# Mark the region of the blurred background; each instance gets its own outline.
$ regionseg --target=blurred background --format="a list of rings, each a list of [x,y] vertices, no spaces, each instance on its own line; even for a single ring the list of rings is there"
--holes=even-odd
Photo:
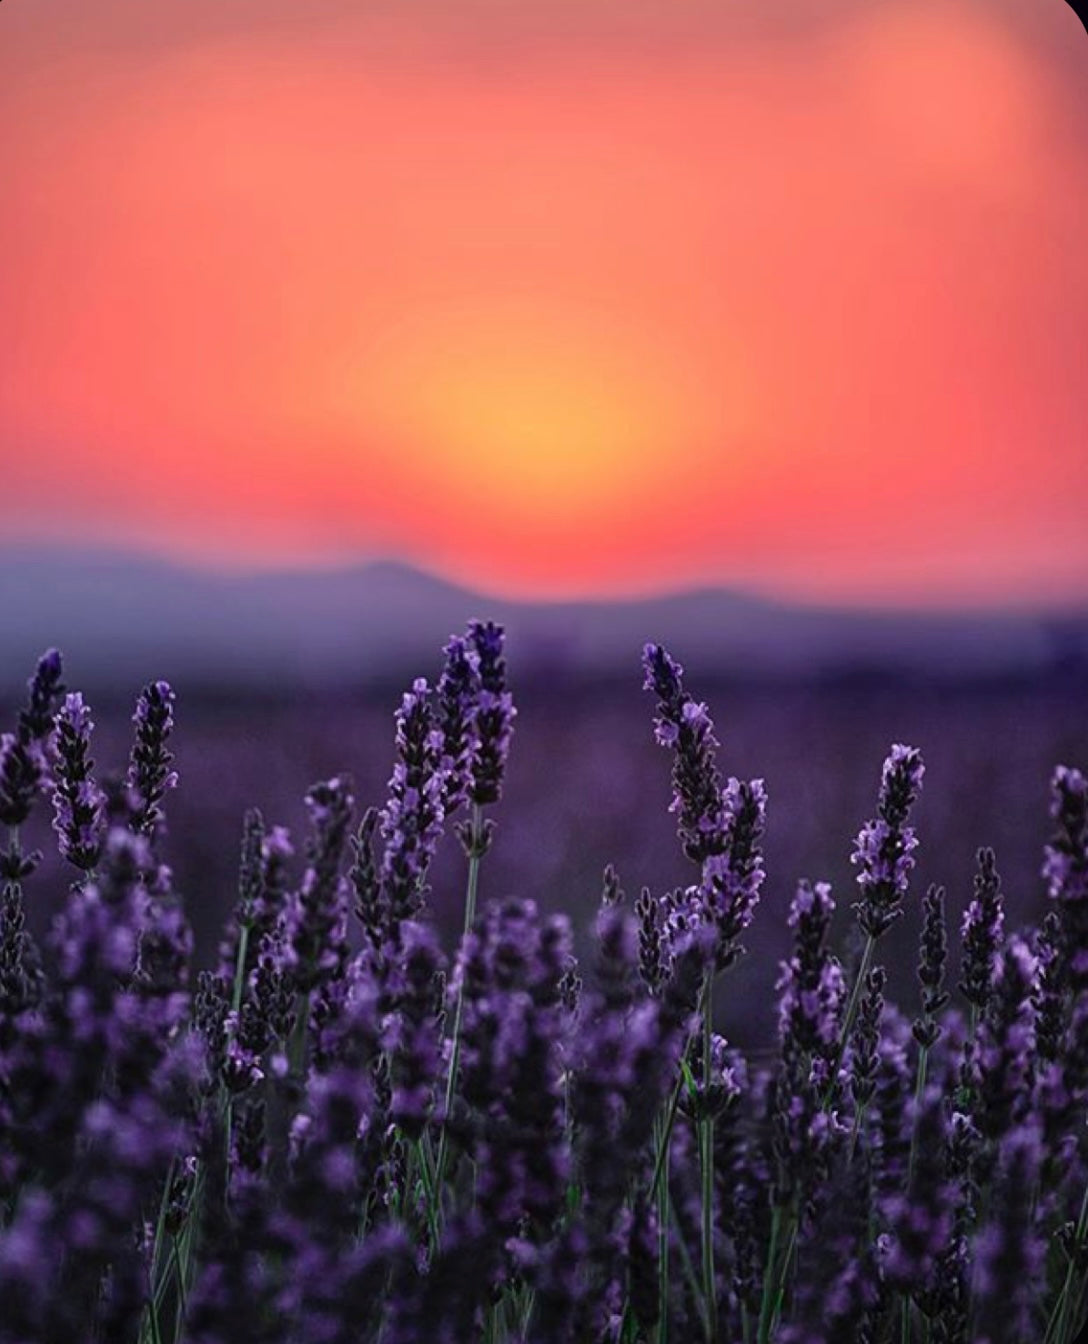
[[[38,652],[57,644],[95,707],[102,768],[123,766],[133,697],[147,677],[168,676],[179,690],[178,767],[167,848],[207,960],[230,901],[243,808],[300,828],[303,792],[316,778],[349,769],[361,804],[381,803],[392,760],[392,713],[412,676],[437,676],[444,639],[473,615],[504,621],[520,719],[483,894],[525,893],[589,926],[604,863],[614,861],[630,898],[691,880],[668,817],[669,757],[653,744],[638,655],[647,638],[666,642],[718,722],[724,772],[768,780],[767,895],[721,1014],[737,1038],[765,1035],[785,908],[798,876],[832,879],[847,926],[852,838],[872,811],[882,758],[893,740],[919,744],[927,762],[917,886],[945,881],[954,913],[968,900],[975,847],[993,844],[1019,919],[1039,913],[1048,777],[1055,762],[1088,765],[1088,463],[1083,404],[1088,265],[1078,234],[1088,211],[1088,43],[1062,0],[671,0],[415,0],[410,4],[213,0],[9,0],[0,15],[0,712],[10,719]],[[432,902],[452,941],[464,863],[448,841],[434,869]],[[893,985],[908,995],[917,910],[896,930]],[[50,867],[34,884],[39,928],[65,887]]]

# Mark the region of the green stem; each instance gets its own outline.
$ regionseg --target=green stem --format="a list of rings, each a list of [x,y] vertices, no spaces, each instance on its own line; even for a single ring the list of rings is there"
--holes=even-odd
[[[670,1220],[675,1231],[677,1244],[684,1276],[696,1305],[697,1311],[705,1326],[706,1320],[706,1309],[702,1294],[702,1284],[693,1264],[675,1204],[670,1199]]]
[[[695,1037],[691,1037],[687,1043],[681,1059],[678,1077],[665,1112],[665,1119],[656,1154],[650,1186],[650,1197],[656,1196],[665,1167],[672,1133],[684,1084],[683,1069],[693,1046]],[[705,980],[698,1007],[698,1012],[701,1017],[705,1011],[705,998],[707,991],[707,981]]]
[[[146,1314],[140,1333],[140,1339],[144,1341],[149,1330],[156,1344],[161,1336],[158,1318],[159,1294],[158,1286],[160,1261],[162,1254],[166,1215],[176,1162],[176,1158],[171,1158],[165,1178],[152,1247],[149,1281],[151,1292]]]
[[[757,1344],[769,1344],[776,1292],[776,1280],[775,1269],[782,1222],[782,1207],[776,1203],[772,1211],[772,1221],[763,1284],[757,1335]]]
[[[1044,1344],[1049,1344],[1052,1340],[1057,1344],[1066,1344],[1070,1314],[1070,1304],[1080,1251],[1083,1246],[1088,1227],[1088,1187],[1086,1187],[1080,1209],[1072,1248],[1064,1281],[1047,1327]]]
[[[664,1178],[656,1187],[656,1202],[658,1225],[658,1303],[657,1344],[668,1344],[669,1275],[670,1269],[669,1214],[668,1145],[664,1138],[665,1123],[663,1117],[657,1117],[654,1127],[655,1143],[664,1154]]]
[[[437,1194],[440,1199],[445,1174],[448,1151],[448,1137],[447,1122],[454,1100],[458,1071],[464,1008],[464,978],[458,986],[452,1037],[450,1061],[446,1084],[443,1116],[440,1130],[435,1182]],[[480,861],[479,840],[482,829],[482,806],[474,803],[471,814],[471,851],[469,856],[463,933],[466,937],[475,923]]]
[[[870,934],[867,938],[842,1025],[834,1058],[830,1069],[827,1089],[821,1101],[821,1109],[826,1110],[834,1092],[838,1075],[856,1016],[864,983],[869,970],[875,945],[875,938]]]
[[[916,1158],[917,1142],[917,1114],[924,1092],[927,1074],[929,1049],[924,1045],[920,1046],[914,1097],[915,1103],[915,1122],[913,1127],[908,1161],[907,1188],[909,1192]]]
[[[718,1332],[716,1282],[714,1262],[714,1116],[710,1112],[699,1121],[702,1176],[702,1215],[701,1224],[703,1289],[707,1310],[706,1320],[708,1344],[716,1344]],[[711,968],[707,973],[703,996],[703,1075],[704,1105],[709,1102],[712,1081],[713,1015],[712,998],[712,982],[713,972]]]

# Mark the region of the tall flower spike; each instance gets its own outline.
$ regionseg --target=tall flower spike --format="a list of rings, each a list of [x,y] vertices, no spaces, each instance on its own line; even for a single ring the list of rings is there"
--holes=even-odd
[[[475,620],[469,623],[468,638],[478,660],[479,688],[477,694],[476,723],[476,744],[472,764],[470,795],[472,802],[479,806],[496,802],[500,799],[516,712],[511,695],[507,688],[503,629],[494,623]]]
[[[27,819],[36,797],[46,780],[47,772],[44,745],[53,729],[53,719],[63,688],[61,681],[61,655],[52,648],[40,659],[35,673],[28,683],[28,701],[19,714],[16,733],[0,736],[0,824],[17,828]]]
[[[1043,871],[1049,894],[1061,916],[1069,982],[1076,994],[1088,987],[1088,779],[1081,771],[1060,765],[1055,771],[1051,783],[1051,816],[1057,829],[1046,847]]]
[[[354,802],[348,781],[340,776],[312,786],[305,799],[311,822],[311,833],[307,849],[307,865],[300,888],[290,903],[287,914],[288,933],[295,961],[296,984],[306,992],[323,980],[346,959],[346,892],[339,871]]]
[[[28,682],[28,698],[26,706],[19,714],[18,727],[19,736],[24,742],[45,740],[53,730],[55,714],[65,688],[62,683],[62,660],[60,652],[52,647],[40,659],[34,675]]]
[[[788,920],[794,936],[794,952],[789,961],[782,963],[780,976],[776,986],[779,996],[779,1033],[783,1054],[790,1060],[804,1056],[818,1056],[830,1063],[838,1041],[845,983],[841,965],[827,950],[827,940],[835,904],[828,883],[801,881],[791,904]]]
[[[984,847],[977,852],[978,869],[974,881],[974,897],[964,914],[961,928],[962,948],[961,975],[958,986],[964,997],[978,1014],[985,1014],[992,992],[996,963],[1004,943],[1004,899],[993,850]]]
[[[905,824],[920,791],[924,772],[921,753],[915,748],[896,743],[884,763],[878,802],[878,816],[865,824],[858,836],[852,861],[859,869],[857,880],[862,899],[854,905],[860,928],[874,939],[884,933],[901,914],[910,874],[914,864],[913,852],[917,845],[914,829]]]
[[[945,963],[947,958],[947,939],[945,915],[945,892],[943,887],[931,885],[923,899],[923,925],[917,974],[921,989],[921,1014],[912,1025],[912,1032],[919,1045],[929,1049],[938,1039],[941,1030],[937,1017],[950,998],[943,988]]]
[[[721,970],[733,963],[743,951],[738,939],[751,923],[765,876],[761,843],[765,825],[767,798],[763,779],[742,782],[731,777],[721,795],[725,822],[725,848],[723,853],[710,855],[703,862],[700,894],[708,919],[718,931],[717,966]]]
[[[389,785],[389,797],[381,816],[381,832],[385,845],[379,872],[383,918],[389,935],[395,939],[401,921],[415,918],[423,905],[426,875],[441,833],[444,817],[442,802],[445,784],[442,768],[443,736],[434,723],[432,694],[425,679],[417,679],[404,695],[396,717],[396,761]]]
[[[438,722],[443,736],[443,764],[445,775],[443,809],[447,818],[467,800],[473,779],[472,771],[479,682],[480,656],[464,636],[452,636],[445,647],[445,663],[436,690]]]
[[[104,795],[92,775],[93,761],[90,756],[90,736],[94,726],[88,707],[79,693],[69,693],[56,717],[55,752],[54,829],[58,836],[61,855],[78,868],[88,872],[96,866],[102,849]]]
[[[126,779],[131,827],[136,833],[151,837],[163,818],[162,801],[167,791],[177,786],[177,774],[169,768],[174,758],[166,746],[174,726],[173,710],[175,695],[168,682],[160,680],[147,685],[139,696],[133,719],[136,731]]]
[[[677,829],[685,855],[697,864],[724,851],[726,840],[720,777],[714,762],[718,743],[706,705],[696,701],[685,691],[682,679],[683,669],[662,646],[648,642],[643,651],[644,688],[654,692],[658,699],[655,735],[658,743],[674,751],[673,780],[674,792],[670,810],[677,814]]]

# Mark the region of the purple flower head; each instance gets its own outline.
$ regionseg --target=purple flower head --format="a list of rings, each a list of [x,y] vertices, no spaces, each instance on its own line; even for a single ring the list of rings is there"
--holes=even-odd
[[[136,730],[126,780],[131,826],[136,833],[152,836],[163,818],[162,802],[167,791],[177,786],[177,775],[170,767],[173,757],[166,746],[174,726],[173,708],[176,696],[169,684],[161,680],[148,684],[140,694],[133,718]]]
[[[597,979],[606,1005],[610,1011],[624,1011],[632,1004],[636,996],[639,937],[638,923],[624,906],[614,903],[601,905],[596,920],[597,956],[596,961]]]
[[[882,1201],[881,1211],[890,1233],[885,1243],[882,1262],[886,1282],[899,1291],[920,1293],[931,1285],[938,1260],[948,1252],[954,1232],[957,1193],[955,1185],[946,1179],[943,1159],[946,1142],[945,1109],[940,1090],[931,1086],[913,1110],[914,1150],[916,1157],[907,1189],[888,1196]]]
[[[1025,1117],[1030,1107],[1034,1079],[1036,959],[1027,941],[1015,935],[1006,944],[986,1017],[980,1025],[978,1045],[979,1095],[978,1125],[985,1137],[998,1140]]]
[[[40,659],[33,677],[28,682],[28,697],[26,705],[19,715],[18,728],[20,737],[25,741],[43,741],[51,734],[54,724],[54,717],[65,689],[62,683],[62,656],[56,648],[50,648]]]
[[[648,887],[644,887],[635,905],[635,913],[639,923],[639,973],[646,990],[653,995],[657,995],[668,972],[668,954],[662,927],[660,906]]]
[[[92,775],[93,761],[90,757],[90,736],[94,726],[87,706],[80,693],[69,693],[56,717],[54,749],[55,755],[54,825],[62,856],[78,868],[89,872],[97,864],[102,848],[104,795]]]
[[[917,974],[921,988],[922,1014],[912,1025],[912,1031],[918,1044],[928,1049],[935,1044],[940,1034],[937,1016],[947,1003],[950,996],[944,991],[944,973],[947,956],[947,940],[944,898],[944,888],[931,884],[923,900],[923,925]]]
[[[1040,1136],[1034,1124],[1021,1124],[1002,1140],[997,1168],[992,1217],[976,1237],[973,1289],[976,1308],[975,1330],[971,1338],[978,1344],[1012,1344],[1038,1336],[1034,1310],[1047,1277],[1043,1274],[1044,1247],[1032,1217],[1033,1194],[1040,1160]]]
[[[669,810],[676,813],[678,832],[684,852],[692,861],[700,864],[713,855],[720,855],[725,847],[726,822],[719,775],[715,763],[718,744],[706,706],[693,700],[684,688],[682,678],[683,669],[662,646],[650,643],[643,650],[644,688],[655,693],[658,699],[655,735],[658,742],[674,752],[673,797]]]
[[[527,1219],[535,1238],[551,1226],[561,1207],[570,1161],[564,1132],[562,1079],[567,1015],[560,1001],[559,984],[571,951],[567,920],[541,921],[532,901],[511,900],[490,905],[463,942],[457,977],[463,986],[464,1020],[460,1093],[474,1119],[451,1125],[461,1131],[477,1167],[479,1206],[486,1219],[506,1239]]]
[[[0,824],[16,828],[27,819],[46,776],[46,762],[40,746],[36,741],[25,742],[16,734],[6,733],[0,736]]]
[[[469,623],[468,640],[476,656],[478,669],[478,684],[475,719],[475,749],[472,762],[470,796],[473,803],[480,807],[495,802],[500,798],[516,713],[510,693],[507,688],[503,629],[494,623],[475,620]]]
[[[864,1109],[871,1099],[876,1088],[879,1049],[881,1037],[881,1021],[885,1007],[884,994],[886,975],[883,967],[878,965],[870,970],[865,980],[852,1033],[848,1066],[850,1090],[857,1107]]]
[[[1066,967],[1071,987],[1078,993],[1088,987],[1088,778],[1079,770],[1059,765],[1052,778],[1050,814],[1055,825],[1055,832],[1046,847],[1042,872],[1050,898],[1055,903],[1062,922]]]
[[[961,929],[963,949],[959,989],[970,1005],[980,1013],[984,1013],[990,1001],[997,962],[1004,942],[1004,899],[994,853],[990,848],[979,849],[977,858],[978,870],[974,880],[974,897],[964,913]]]
[[[393,1006],[384,1026],[384,1043],[390,1059],[392,1088],[390,1107],[391,1118],[408,1138],[420,1138],[433,1105],[435,1084],[439,1069],[441,1025],[437,987],[444,962],[434,931],[428,925],[407,921],[402,927],[400,955],[391,970],[386,989]]]
[[[818,1055],[830,1062],[836,1050],[844,998],[845,980],[840,963],[827,951],[827,938],[835,905],[829,884],[801,881],[791,904],[788,921],[794,935],[794,954],[782,965],[777,983],[779,1036],[784,1054]]]
[[[723,852],[709,855],[702,863],[701,893],[707,919],[718,931],[717,965],[720,969],[730,965],[741,953],[740,936],[751,923],[765,876],[761,843],[766,817],[767,795],[762,779],[742,782],[730,777],[722,793],[722,805],[725,824]]]
[[[1051,909],[1047,913],[1037,934],[1033,949],[1038,963],[1038,972],[1035,996],[1036,1019],[1036,1044],[1040,1060],[1058,1061],[1070,1016],[1070,1002],[1065,992],[1066,984],[1061,919],[1057,910]]]
[[[311,787],[305,798],[312,831],[307,846],[307,866],[300,886],[287,908],[287,932],[293,956],[298,987],[305,992],[328,978],[346,959],[347,898],[345,885],[340,875],[340,864],[345,845],[354,802],[348,781],[339,776]]]
[[[378,873],[382,926],[395,943],[400,922],[415,918],[424,904],[426,874],[442,832],[445,779],[442,764],[444,741],[441,731],[435,726],[433,700],[427,681],[418,678],[409,692],[405,693],[396,716],[396,761],[390,782],[388,800],[381,814],[381,832],[385,845]]]
[[[480,656],[467,638],[454,635],[445,646],[445,663],[436,690],[438,709],[437,717],[443,737],[443,768],[445,776],[443,813],[448,817],[468,798],[473,779],[472,767],[476,740],[476,721],[480,683]]]
[[[920,752],[915,748],[896,743],[884,763],[876,818],[867,822],[858,835],[852,861],[859,869],[857,880],[862,899],[854,905],[860,927],[870,937],[879,937],[901,914],[917,843],[914,830],[904,824],[921,788],[924,768]]]
[[[52,648],[40,659],[35,673],[28,683],[28,700],[18,717],[17,732],[0,736],[0,823],[16,828],[26,820],[37,795],[47,781],[48,771],[46,747],[54,725],[54,716],[64,688],[61,682],[61,655]]]

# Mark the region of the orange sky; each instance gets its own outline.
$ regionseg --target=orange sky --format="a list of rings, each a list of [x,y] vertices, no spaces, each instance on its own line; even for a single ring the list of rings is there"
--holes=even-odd
[[[1088,600],[1088,247],[1088,38],[1060,0],[538,0],[341,0],[5,0],[0,26],[0,540],[111,541],[210,564],[329,563],[377,555],[397,556],[492,591],[555,595],[627,592],[711,582],[830,602],[1026,604]]]

